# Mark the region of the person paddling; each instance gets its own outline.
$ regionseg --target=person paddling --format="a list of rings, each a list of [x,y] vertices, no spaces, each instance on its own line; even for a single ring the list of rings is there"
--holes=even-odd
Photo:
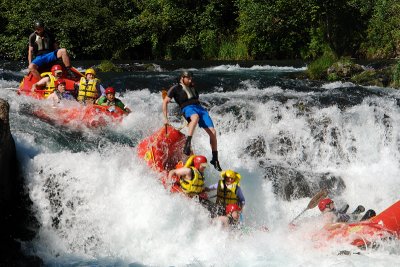
[[[207,110],[200,104],[199,95],[193,84],[193,73],[189,71],[183,71],[180,76],[179,84],[172,86],[168,91],[163,101],[162,107],[164,118],[164,124],[168,124],[168,104],[173,98],[180,107],[185,118],[189,123],[188,127],[189,127],[187,139],[183,150],[184,154],[189,155],[191,154],[191,141],[197,124],[206,131],[210,138],[210,142],[212,153],[212,158],[210,162],[217,171],[223,171],[219,164],[216,132],[211,118]]]

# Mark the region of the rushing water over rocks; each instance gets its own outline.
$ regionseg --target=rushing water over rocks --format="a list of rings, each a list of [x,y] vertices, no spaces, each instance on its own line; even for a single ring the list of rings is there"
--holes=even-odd
[[[380,212],[398,199],[400,167],[400,137],[399,94],[396,90],[373,87],[363,87],[350,83],[327,83],[296,79],[297,75],[306,69],[301,65],[277,65],[266,62],[214,64],[194,62],[156,64],[154,69],[99,74],[104,84],[117,87],[117,96],[134,111],[117,127],[76,130],[49,124],[31,114],[32,107],[43,105],[40,101],[16,95],[14,90],[23,76],[22,66],[5,63],[0,67],[0,96],[10,103],[11,128],[25,180],[25,186],[34,205],[35,216],[41,225],[34,240],[23,243],[27,252],[39,256],[49,265],[134,265],[163,266],[167,265],[232,266],[331,266],[340,262],[344,265],[363,266],[370,264],[390,266],[396,264],[400,252],[396,243],[384,243],[377,251],[363,251],[361,256],[336,256],[341,247],[315,248],[311,239],[311,228],[294,234],[289,232],[286,225],[305,207],[312,196],[322,188],[329,188],[329,194],[339,206],[347,202],[352,208],[360,204]],[[162,186],[156,173],[148,169],[144,161],[136,156],[136,144],[162,126],[161,103],[161,89],[170,87],[177,79],[182,67],[188,67],[194,72],[195,82],[215,124],[218,134],[220,160],[223,168],[236,170],[243,175],[241,183],[246,199],[244,221],[252,230],[244,234],[230,233],[210,222],[207,212],[199,205],[178,195],[171,195]],[[208,136],[203,130],[197,129],[192,141],[195,152],[210,157]],[[317,219],[319,211],[315,209],[307,212],[298,222],[306,224]],[[219,180],[219,173],[212,169],[206,171],[208,185]],[[93,63],[83,62],[75,65],[82,70]],[[177,116],[174,121],[177,127],[184,124]],[[270,232],[259,231],[266,224]]]

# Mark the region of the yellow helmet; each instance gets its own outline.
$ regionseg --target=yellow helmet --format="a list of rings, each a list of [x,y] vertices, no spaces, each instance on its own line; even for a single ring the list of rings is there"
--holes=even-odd
[[[92,75],[96,76],[96,73],[94,69],[92,68],[88,68],[85,72],[85,76],[88,74],[94,74]]]
[[[226,171],[222,171],[220,175],[224,179],[228,177],[228,178],[232,178],[235,179],[235,182],[239,183],[241,178],[241,175],[239,173],[235,172],[232,170],[224,170]]]

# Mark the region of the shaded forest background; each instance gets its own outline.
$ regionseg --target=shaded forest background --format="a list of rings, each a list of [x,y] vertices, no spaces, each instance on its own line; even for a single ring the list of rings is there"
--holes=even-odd
[[[129,59],[144,60],[151,59],[166,60],[179,59],[230,60],[289,59],[312,60],[328,52],[333,53],[339,57],[346,56],[357,58],[374,59],[395,58],[400,56],[400,0],[195,0],[93,0],[89,2],[78,0],[22,0],[16,1],[0,0],[0,58],[12,60],[26,60],[29,34],[33,32],[33,22],[38,19],[44,21],[47,28],[55,34],[61,46],[66,48],[74,59]]]

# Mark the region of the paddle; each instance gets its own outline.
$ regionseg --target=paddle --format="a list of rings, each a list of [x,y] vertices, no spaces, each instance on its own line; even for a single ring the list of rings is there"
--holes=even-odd
[[[311,209],[317,206],[319,202],[323,199],[328,195],[328,191],[325,189],[323,189],[316,194],[313,197],[310,201],[306,208],[289,223],[291,224],[298,218],[306,211],[309,209]]]

